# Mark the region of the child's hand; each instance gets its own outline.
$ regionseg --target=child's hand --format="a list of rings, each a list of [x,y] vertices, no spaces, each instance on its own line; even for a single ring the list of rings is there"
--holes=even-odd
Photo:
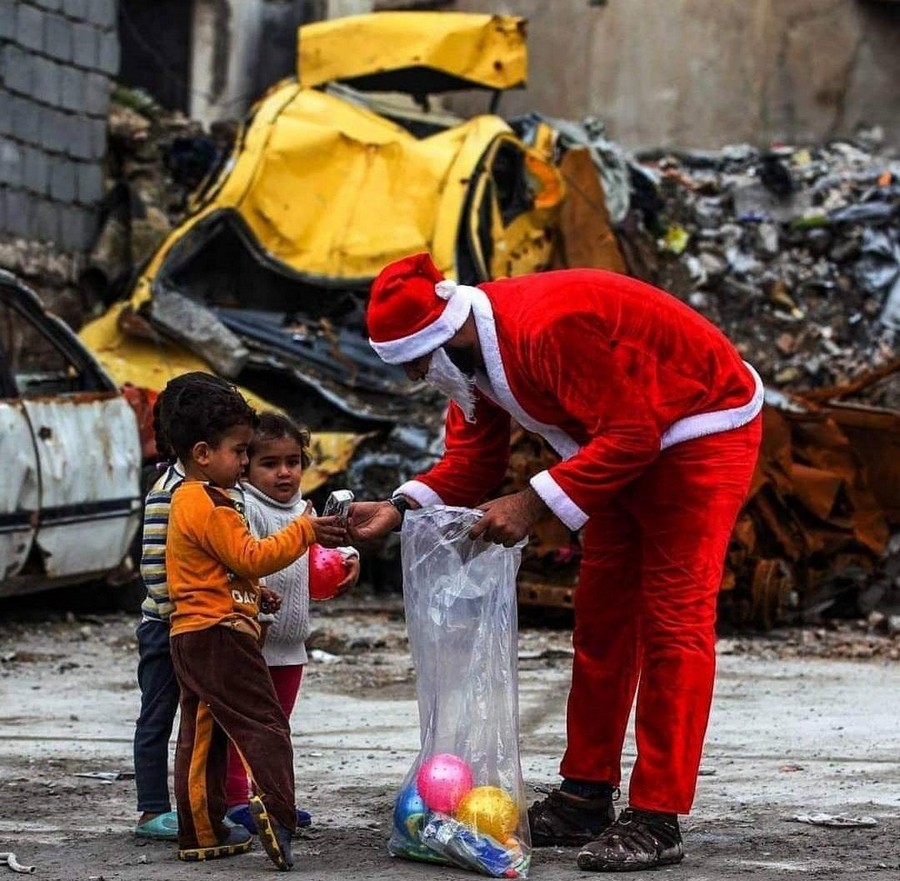
[[[260,586],[260,590],[259,609],[262,614],[275,614],[280,610],[282,603],[282,598],[280,594],[264,586]]]
[[[346,529],[343,519],[336,515],[327,517],[310,517],[315,530],[316,542],[325,547],[333,548],[348,544]]]
[[[338,586],[336,597],[341,596],[355,586],[358,580],[360,572],[360,563],[359,558],[354,556],[345,559],[345,566],[348,574]]]

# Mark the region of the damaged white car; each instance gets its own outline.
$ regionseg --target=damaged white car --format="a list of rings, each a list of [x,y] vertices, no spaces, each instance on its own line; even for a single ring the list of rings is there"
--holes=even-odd
[[[128,401],[68,327],[44,309],[37,296],[10,274],[0,271],[0,528],[0,598],[103,578],[125,590],[134,584],[130,547],[141,523],[141,447],[137,418]]]

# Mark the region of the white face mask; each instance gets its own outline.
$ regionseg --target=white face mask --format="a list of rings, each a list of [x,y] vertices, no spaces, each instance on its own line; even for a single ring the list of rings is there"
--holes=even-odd
[[[470,378],[451,361],[443,348],[439,348],[432,353],[428,370],[425,376],[425,381],[456,403],[461,409],[467,421],[475,422],[475,388],[474,379]]]

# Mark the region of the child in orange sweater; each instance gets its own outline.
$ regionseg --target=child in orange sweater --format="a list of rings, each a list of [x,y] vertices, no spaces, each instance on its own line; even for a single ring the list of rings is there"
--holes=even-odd
[[[174,609],[171,616],[171,656],[181,691],[181,720],[175,762],[175,786],[179,828],[179,859],[202,860],[244,852],[250,848],[250,834],[242,827],[223,824],[226,805],[225,781],[228,741],[233,742],[248,769],[256,794],[249,803],[265,850],[281,871],[293,866],[290,842],[296,823],[292,749],[288,722],[280,705],[260,649],[260,577],[280,570],[305,553],[313,541],[331,547],[347,543],[345,531],[337,518],[298,517],[278,532],[258,541],[250,534],[242,512],[227,493],[247,465],[247,450],[256,422],[256,414],[236,390],[187,385],[181,387],[165,413],[163,430],[185,469],[185,482],[173,493],[166,545],[166,566]]]

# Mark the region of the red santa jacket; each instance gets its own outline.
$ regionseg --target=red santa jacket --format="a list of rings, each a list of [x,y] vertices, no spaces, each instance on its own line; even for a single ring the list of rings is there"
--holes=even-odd
[[[455,403],[447,410],[445,455],[431,470],[397,489],[420,503],[474,506],[503,479],[509,458],[510,415],[526,428],[540,435],[560,454],[562,462],[530,479],[534,489],[569,529],[577,529],[671,445],[698,437],[732,429],[752,421],[763,405],[763,382],[716,326],[670,294],[632,278],[599,270],[565,270],[484,283],[479,288],[461,287],[460,292],[469,297],[486,368],[477,374],[475,421],[469,424]]]

